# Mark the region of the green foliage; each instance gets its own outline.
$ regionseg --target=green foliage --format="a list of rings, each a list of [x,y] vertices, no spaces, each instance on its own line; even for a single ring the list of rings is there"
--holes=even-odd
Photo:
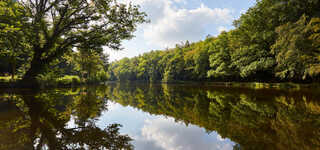
[[[9,68],[6,70],[11,73],[12,78],[16,75],[18,70],[20,70],[26,67],[26,66],[22,64],[28,62],[31,55],[32,54],[27,52],[30,47],[27,42],[24,36],[23,29],[27,24],[27,14],[22,5],[19,4],[12,0],[0,1],[0,21],[1,19],[0,26],[0,56],[3,61],[7,61],[5,67]]]
[[[153,51],[131,59],[125,58],[119,61],[112,63],[109,71],[109,75],[113,80],[128,81],[132,81],[136,80],[140,81],[155,82],[159,81],[168,82],[174,82],[184,80],[201,80],[206,78],[206,71],[209,67],[208,56],[208,49],[210,42],[211,38],[210,40],[197,43],[196,44],[192,43],[186,42],[186,44],[178,45],[175,48],[164,51]]]
[[[66,75],[68,76],[64,76],[60,78],[57,78],[56,81],[58,85],[64,85],[62,86],[73,85],[77,85],[81,84],[81,81],[79,77],[78,76],[74,76]]]
[[[75,65],[75,69],[78,71],[82,78],[82,80],[85,80],[89,82],[93,82],[106,81],[108,77],[107,78],[106,70],[104,70],[108,67],[105,65],[108,65],[106,61],[105,63],[101,56],[105,59],[108,57],[103,54],[100,54],[94,51],[94,50],[83,49],[78,52],[74,53],[73,60]]]
[[[193,43],[187,41],[177,45],[173,48],[162,51],[152,51],[133,58],[127,58],[108,64],[108,55],[103,54],[103,45],[116,50],[121,50],[121,41],[132,38],[138,23],[145,23],[146,14],[139,11],[139,7],[131,4],[126,5],[111,1],[77,1],[69,0],[65,1],[45,0],[32,0],[24,2],[8,0],[0,2],[0,76],[10,72],[13,77],[17,75],[22,78],[21,85],[32,85],[38,75],[41,80],[50,82],[59,77],[66,75],[76,75],[80,77],[82,82],[95,83],[103,82],[107,80],[159,82],[196,81],[250,81],[267,82],[288,81],[305,82],[320,81],[320,37],[319,0],[257,0],[256,4],[234,21],[235,29],[222,33],[216,37],[208,36],[205,40]]]
[[[41,86],[44,87],[53,87],[57,86],[56,79],[58,78],[57,74],[56,74],[53,72],[49,72],[45,74],[41,74],[37,76],[37,82],[40,83]]]
[[[22,52],[29,55],[29,60],[23,62],[29,65],[20,83],[21,86],[37,86],[36,77],[40,74],[46,73],[47,69],[51,67],[52,63],[63,56],[72,53],[72,50],[89,50],[93,52],[101,53],[102,47],[106,46],[112,49],[117,50],[121,49],[121,41],[131,39],[138,24],[145,22],[146,14],[139,11],[139,6],[119,3],[115,0],[109,1],[97,0],[99,1],[80,1],[68,0],[64,1],[50,0],[41,0],[17,1],[9,0],[0,2],[0,20],[1,18],[0,31],[1,36],[0,43],[0,49],[3,50],[5,48],[9,51],[12,58],[12,70],[16,70],[15,64],[16,59],[20,56],[18,52]],[[8,40],[3,40],[3,36]],[[92,73],[89,70],[88,74]]]
[[[73,52],[70,54],[66,55],[59,60],[57,60],[51,63],[52,68],[47,68],[46,73],[41,74],[37,76],[37,82],[43,87],[60,87],[71,86],[83,84],[96,84],[107,81],[109,78],[107,72],[108,62],[103,62],[108,59],[108,55],[103,55],[105,54],[99,55],[98,53],[85,50],[78,52]]]
[[[80,85],[82,83],[80,79],[80,77],[72,75],[68,75],[61,77],[57,77],[55,73],[51,72],[50,72],[43,75],[42,74],[37,77],[37,80],[41,86],[42,87],[60,87],[71,86]]]
[[[3,82],[7,83],[10,82],[17,80],[21,79],[16,76],[15,76],[13,80],[12,81],[12,77],[10,76],[0,76],[0,83]]]
[[[191,80],[196,81],[250,81],[267,82],[290,81],[305,82],[318,81],[320,78],[320,67],[319,63],[320,57],[320,20],[319,22],[320,2],[317,0],[310,0],[304,1],[294,0],[290,1],[286,0],[258,0],[256,4],[252,7],[238,19],[234,21],[235,29],[228,32],[223,32],[216,37],[212,37],[208,36],[205,40],[190,44],[188,41],[179,45],[178,43],[175,48],[165,50],[146,53],[141,56],[123,61],[114,62],[109,74],[115,78],[112,79],[131,80],[156,81],[170,82]],[[118,73],[120,69],[125,75]]]
[[[214,42],[212,42],[209,52],[210,58],[209,56],[210,66],[210,70],[208,70],[208,77],[213,77],[218,78],[222,77],[226,78],[231,77],[235,74],[237,73],[235,69],[236,68],[232,68],[231,63],[231,55],[233,51],[232,50],[229,43],[230,43],[230,39],[229,36],[231,35],[226,32],[224,32],[220,34]]]
[[[273,51],[276,56],[277,64],[276,75],[283,79],[305,79],[308,77],[314,77],[318,76],[320,72],[319,68],[320,62],[319,58],[320,56],[320,52],[317,48],[315,44],[319,41],[316,37],[316,32],[312,31],[319,23],[313,21],[309,23],[306,16],[302,16],[297,22],[293,23],[288,23],[277,28],[277,31],[279,35],[277,41],[272,47]]]

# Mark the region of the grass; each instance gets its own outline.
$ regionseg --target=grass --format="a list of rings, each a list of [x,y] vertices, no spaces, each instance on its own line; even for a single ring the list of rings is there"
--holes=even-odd
[[[74,75],[66,75],[62,77],[56,77],[50,74],[46,74],[48,75],[39,75],[37,79],[40,84],[42,88],[47,87],[67,87],[79,85],[81,84],[81,81],[79,77]]]
[[[68,75],[61,77],[57,78],[53,78],[49,76],[39,76],[38,79],[39,84],[40,82],[41,87],[62,87],[71,86],[80,85],[81,83],[80,77],[72,75]],[[12,76],[0,76],[0,86],[3,87],[9,87],[13,84],[11,83],[16,83],[17,81],[21,79],[22,78],[16,77],[15,77],[13,81],[11,77]]]

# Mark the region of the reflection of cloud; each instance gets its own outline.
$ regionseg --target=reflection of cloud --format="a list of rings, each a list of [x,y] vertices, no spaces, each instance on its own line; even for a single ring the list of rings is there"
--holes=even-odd
[[[206,150],[215,150],[213,149],[225,150],[232,149],[233,143],[226,139],[222,139],[219,135],[214,132],[209,135],[202,129],[195,126],[190,126],[188,127],[182,124],[176,123],[171,119],[158,118],[151,120],[146,120],[144,125],[142,129],[142,133],[141,137],[135,137],[135,144],[137,149],[147,150],[152,149],[161,150],[159,149],[168,150],[193,150],[197,149]]]
[[[217,140],[221,141],[225,141],[226,139],[223,138],[219,135],[217,135]]]
[[[108,104],[108,110],[106,111],[112,111],[118,109],[119,109],[120,106],[118,106],[120,105],[111,101],[108,101],[107,106]]]

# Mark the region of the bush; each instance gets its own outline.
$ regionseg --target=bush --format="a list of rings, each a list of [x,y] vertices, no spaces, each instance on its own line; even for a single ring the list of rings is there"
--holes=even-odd
[[[7,76],[0,76],[0,82],[5,82],[6,83],[11,81],[11,77]]]
[[[42,86],[40,87],[48,87],[50,86],[53,87],[51,86],[55,87],[56,85],[56,81],[57,75],[52,72],[48,72],[50,73],[42,74],[38,75],[37,78],[38,83]]]
[[[99,71],[101,72],[98,72],[96,76],[97,76],[98,81],[103,82],[107,81],[109,78],[108,73],[104,71]]]
[[[66,86],[70,86],[77,85],[81,84],[80,78],[77,76],[67,75],[62,77],[58,77],[53,73],[48,73],[44,75],[39,75],[37,78],[38,82],[40,83],[41,87],[49,87]]]
[[[12,81],[11,76],[0,76],[0,82],[7,83],[8,83]],[[20,78],[19,79],[16,75],[14,78],[14,81],[21,79]]]
[[[79,77],[78,76],[66,75],[66,76],[58,78],[57,80],[56,78],[56,83],[60,86],[64,86],[77,85],[81,84],[81,81]]]

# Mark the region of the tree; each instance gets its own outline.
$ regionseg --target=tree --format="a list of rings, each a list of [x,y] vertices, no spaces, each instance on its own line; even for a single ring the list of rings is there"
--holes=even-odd
[[[120,60],[116,66],[115,66],[113,71],[115,76],[116,76],[118,80],[123,81],[131,80],[135,79],[135,75],[134,68],[135,67],[137,66],[131,66],[132,63],[131,62],[129,58],[125,58],[121,60]]]
[[[257,4],[251,8],[237,20],[233,22],[236,28],[233,32],[233,38],[236,38],[234,46],[235,50],[233,54],[231,55],[232,59],[232,66],[236,67],[240,72],[241,78],[260,78],[259,75],[266,76],[272,76],[272,73],[275,62],[274,58],[270,51],[270,47],[274,40],[276,35],[274,31],[275,27],[279,25],[276,17],[273,17],[272,9],[274,5],[279,3],[274,0],[262,0],[257,2]]]
[[[17,1],[18,5],[22,6],[28,15],[27,23],[30,23],[22,29],[24,37],[30,46],[30,52],[32,56],[30,67],[19,84],[22,86],[38,86],[36,80],[36,76],[44,72],[46,67],[50,66],[50,63],[64,55],[67,52],[84,46],[90,49],[97,49],[103,46],[107,46],[113,49],[117,50],[121,49],[121,41],[124,39],[129,39],[133,37],[132,33],[136,30],[136,24],[145,22],[145,13],[139,12],[139,7],[131,4],[126,5],[118,3],[117,0],[49,0],[27,0],[23,1]]]
[[[230,42],[230,38],[228,37],[231,35],[226,32],[222,32],[218,37],[212,44],[209,51],[210,55],[209,62],[210,60],[210,68],[211,68],[208,72],[208,77],[223,78],[227,78],[233,76],[236,72],[236,71],[231,65],[231,54],[233,50],[231,48],[229,42]]]
[[[194,64],[194,71],[195,77],[192,77],[198,80],[202,80],[207,78],[207,72],[209,68],[209,55],[208,51],[210,46],[212,43],[213,38],[207,38],[204,42],[198,43],[196,48],[196,52],[193,57]]]
[[[307,79],[307,77],[312,77],[320,75],[320,51],[317,45],[319,41],[319,37],[316,36],[319,34],[319,30],[312,30],[319,27],[320,21],[316,21],[317,19],[315,18],[310,21],[304,14],[298,21],[294,23],[290,22],[277,28],[277,32],[279,35],[276,42],[272,47],[273,52],[276,56],[277,65],[276,70],[276,75],[282,79],[292,79],[296,80]]]
[[[237,42],[236,49],[235,53],[232,55],[233,59],[233,65],[237,67],[240,71],[241,77],[246,78],[259,78],[264,80],[268,79],[273,78],[274,73],[274,69],[276,65],[276,60],[274,55],[271,51],[271,46],[275,43],[277,36],[276,28],[289,22],[294,22],[298,21],[300,17],[304,14],[307,16],[313,17],[319,14],[320,9],[318,0],[308,0],[304,1],[298,0],[258,0],[255,6],[251,8],[237,20],[234,23],[236,28],[234,34],[237,38]]]
[[[298,81],[307,82],[306,77],[310,80],[315,81],[319,79],[320,69],[319,61],[320,37],[319,0],[257,0],[257,3],[238,19],[234,21],[235,29],[228,32],[223,32],[217,37],[207,36],[205,40],[193,43],[187,42],[179,44],[174,48],[161,51],[157,57],[151,52],[134,58],[137,62],[132,59],[126,60],[131,68],[130,76],[136,76],[138,80],[160,80],[164,81],[185,80],[193,80],[195,81],[211,79],[215,79],[215,81],[251,81],[268,82],[287,81]],[[126,66],[122,61],[118,61],[112,66]],[[301,21],[302,16],[306,17],[305,22]],[[118,76],[114,72],[112,75]]]
[[[9,63],[11,69],[11,73],[12,79],[13,80],[16,74],[17,66],[18,61],[23,60],[27,57],[30,56],[26,52],[29,48],[23,35],[22,29],[24,28],[25,23],[27,19],[26,13],[22,6],[12,0],[8,0],[6,1],[1,1],[0,4],[0,21],[1,19],[0,26],[0,55],[6,57]]]

